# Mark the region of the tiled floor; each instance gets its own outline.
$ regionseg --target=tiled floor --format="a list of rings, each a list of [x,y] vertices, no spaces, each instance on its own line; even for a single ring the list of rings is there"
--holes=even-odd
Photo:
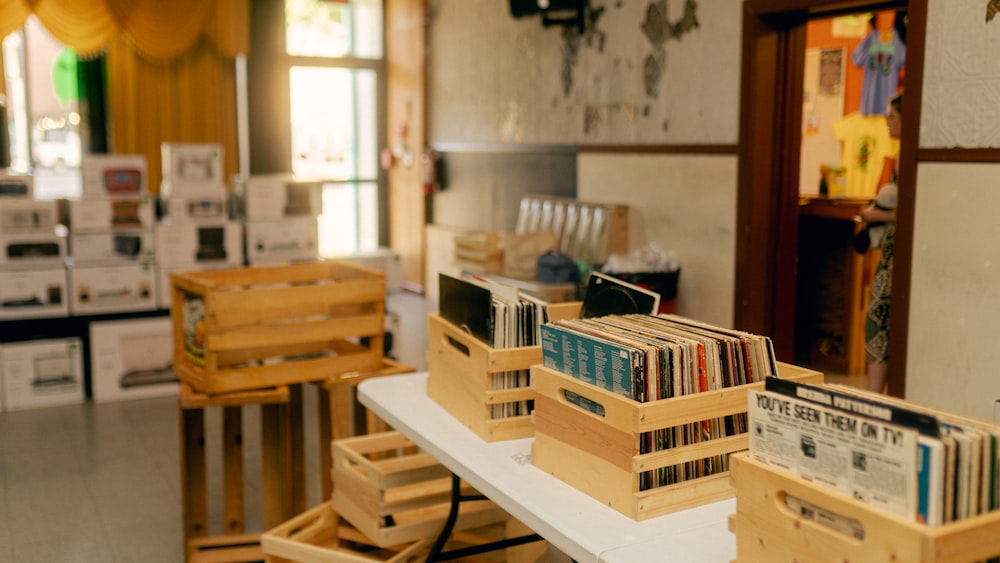
[[[0,413],[0,563],[65,563],[88,562],[115,563],[177,563],[183,561],[177,403],[173,397],[83,405]],[[426,305],[422,299],[405,295],[390,296],[388,309],[400,313],[401,322],[396,341],[400,361],[426,370]],[[253,447],[254,435],[260,426],[251,416],[244,420],[247,460],[260,455]],[[321,501],[318,481],[312,481],[306,492],[310,506]],[[831,381],[864,387],[864,377],[831,376]],[[550,552],[546,562],[568,562],[564,555]],[[319,468],[319,462],[307,456],[307,468]],[[248,530],[259,530],[260,522],[248,520]],[[248,498],[248,513],[253,513],[254,501]],[[253,475],[248,475],[249,487],[253,491]],[[210,471],[219,463],[209,459]],[[218,512],[221,507],[210,505],[211,512]]]

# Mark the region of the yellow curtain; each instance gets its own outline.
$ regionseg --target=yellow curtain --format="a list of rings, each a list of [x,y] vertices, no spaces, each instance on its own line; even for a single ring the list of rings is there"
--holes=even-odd
[[[158,192],[162,168],[160,148],[162,142],[203,142],[220,143],[224,150],[226,178],[238,171],[235,90],[235,68],[232,59],[219,57],[212,46],[202,40],[182,55],[167,62],[153,61],[141,56],[124,37],[119,37],[112,45],[107,54],[108,82],[108,106],[110,145],[113,152],[146,155],[149,167],[149,187],[154,193]]]
[[[109,135],[110,152],[146,155],[149,167],[149,187],[154,192],[158,191],[161,177],[160,146],[162,142],[218,142],[224,147],[226,177],[238,171],[234,57],[249,50],[249,0],[4,0],[0,0],[0,38],[22,27],[32,12],[58,41],[73,48],[83,57],[104,52],[107,56]]]

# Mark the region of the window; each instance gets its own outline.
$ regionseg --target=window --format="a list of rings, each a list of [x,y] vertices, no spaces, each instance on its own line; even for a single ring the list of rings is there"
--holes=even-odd
[[[298,176],[331,180],[324,185],[323,214],[320,219],[320,252],[324,257],[373,250],[378,247],[380,223],[378,149],[383,60],[383,17],[381,0],[285,0],[285,52],[288,62],[290,149],[291,171]]]
[[[26,20],[24,28],[9,35],[3,41],[3,57],[10,149],[10,168],[17,172],[31,172],[34,177],[34,194],[37,199],[76,198],[80,196],[82,189],[79,167],[83,152],[81,137],[83,126],[79,106],[77,68],[77,58],[74,50],[57,42],[33,15]]]

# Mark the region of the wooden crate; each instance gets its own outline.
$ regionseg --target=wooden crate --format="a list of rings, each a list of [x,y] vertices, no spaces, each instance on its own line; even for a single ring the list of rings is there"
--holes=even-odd
[[[502,271],[504,254],[503,237],[500,233],[470,233],[455,237],[455,263],[465,271],[480,273],[498,274]]]
[[[277,526],[261,535],[261,547],[271,563],[371,563],[375,562],[404,563],[423,561],[433,539],[423,539],[387,548],[376,547],[364,534],[342,522],[333,509],[330,500]]]
[[[536,364],[532,369],[532,383],[536,392],[534,417],[535,437],[532,446],[532,463],[538,467],[633,519],[641,520],[732,497],[734,493],[726,471],[646,490],[640,490],[640,475],[644,472],[748,449],[749,438],[746,433],[640,455],[640,434],[745,412],[747,412],[747,389],[763,389],[764,383],[760,382],[687,396],[641,403]],[[808,383],[822,383],[822,373],[790,365],[778,363],[780,377]],[[567,390],[604,407],[603,417],[567,401]]]
[[[729,524],[737,539],[737,560],[741,563],[756,563],[828,561],[849,561],[853,563],[897,562],[918,563],[966,563],[1000,556],[1000,510],[933,528],[875,508],[855,499],[753,460],[745,453],[732,455],[730,474],[736,493],[736,513],[730,517]],[[786,503],[788,497],[794,497],[837,515],[856,520],[864,531],[864,539],[858,539],[793,512]]]
[[[376,377],[413,372],[416,368],[384,357],[381,369],[373,372],[354,372],[336,375],[321,382],[313,382],[319,389],[318,397],[319,433],[319,457],[321,461],[322,492],[325,499],[331,499],[333,494],[332,469],[332,442],[343,438],[385,431],[389,429],[387,424],[365,408],[357,399],[356,389],[359,383],[372,377]]]
[[[436,536],[444,526],[451,503],[451,473],[427,453],[419,451],[411,441],[397,431],[386,432],[338,440],[333,443],[333,510],[382,548]],[[510,517],[489,500],[462,501],[455,530],[460,531],[505,521]],[[469,487],[463,494],[476,494]]]
[[[529,383],[527,370],[533,365],[542,363],[541,346],[524,347],[495,350],[436,314],[428,314],[428,372],[427,395],[486,441],[496,441],[530,437],[534,432],[529,409],[521,409],[522,414],[506,414],[502,405],[534,400],[534,392]],[[579,314],[580,302],[549,304],[550,319],[573,318]],[[517,387],[494,390],[494,379],[504,372],[525,371],[525,376]]]
[[[222,270],[171,273],[172,315],[174,339],[174,369],[180,379],[198,391],[213,394],[322,380],[339,373],[376,370],[381,367],[384,329],[385,278],[382,272],[347,263],[331,261],[288,265],[251,267]]]

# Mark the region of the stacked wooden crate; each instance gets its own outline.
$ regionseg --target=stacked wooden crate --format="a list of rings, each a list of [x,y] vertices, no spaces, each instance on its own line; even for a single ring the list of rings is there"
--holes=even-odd
[[[264,558],[259,533],[247,533],[248,523],[259,516],[247,513],[248,484],[243,477],[252,470],[245,467],[243,421],[247,408],[259,408],[261,423],[261,526],[268,530],[306,510],[306,482],[303,401],[304,383],[318,386],[320,450],[333,437],[358,433],[352,416],[353,382],[372,376],[413,370],[382,358],[385,284],[383,273],[339,261],[296,264],[171,273],[174,370],[183,383],[179,401],[184,537],[188,561],[257,561]],[[208,411],[221,409],[223,476],[221,533],[215,533],[221,526],[208,520],[210,492],[206,464],[208,456],[206,434],[210,433]],[[327,461],[323,467],[323,491],[331,490]]]

